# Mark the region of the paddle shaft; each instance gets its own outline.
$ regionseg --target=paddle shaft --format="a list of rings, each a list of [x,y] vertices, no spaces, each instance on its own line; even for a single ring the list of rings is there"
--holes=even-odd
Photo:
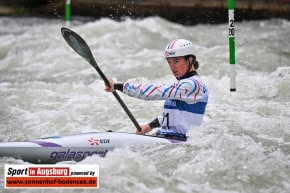
[[[116,91],[114,91],[112,92],[115,97],[119,103],[122,107],[123,109],[127,114],[139,132],[142,130],[140,126],[125,104]],[[101,78],[102,78],[106,85],[110,87],[110,86],[109,82],[107,78],[100,68],[98,66],[96,61],[92,58],[91,57],[90,63],[96,70],[99,74]]]
[[[89,47],[83,38],[78,35],[78,34],[71,30],[63,27],[61,30],[63,36],[66,41],[75,52],[76,52],[90,63],[97,71],[107,86],[111,87],[107,78],[100,68],[99,68],[97,63],[94,58],[92,53]],[[112,93],[120,104],[131,120],[139,132],[142,130],[140,126],[125,104],[115,90]]]

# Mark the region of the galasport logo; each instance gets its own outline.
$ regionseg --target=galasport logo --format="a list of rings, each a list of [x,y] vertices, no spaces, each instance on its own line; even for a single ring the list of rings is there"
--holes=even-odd
[[[92,137],[89,139],[88,138],[88,142],[89,142],[91,146],[99,146],[101,144],[106,144],[110,143],[110,139],[96,139]]]

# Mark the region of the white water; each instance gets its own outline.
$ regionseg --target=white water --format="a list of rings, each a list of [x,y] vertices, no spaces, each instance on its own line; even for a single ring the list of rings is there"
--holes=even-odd
[[[199,128],[191,128],[189,141],[184,144],[175,146],[159,146],[148,148],[142,146],[131,149],[117,149],[113,152],[108,153],[106,158],[92,157],[76,164],[100,164],[100,188],[98,192],[185,193],[283,193],[290,192],[290,34],[290,22],[285,20],[255,21],[236,23],[236,52],[237,92],[233,93],[229,92],[229,73],[227,24],[211,25],[183,26],[169,22],[157,17],[140,20],[127,19],[122,22],[105,19],[89,22],[73,21],[69,27],[84,37],[91,48],[98,63],[104,73],[121,81],[131,78],[139,78],[144,81],[161,82],[171,82],[175,79],[171,74],[164,59],[163,50],[167,42],[175,38],[184,38],[193,41],[198,51],[197,56],[200,63],[200,75],[209,88],[210,97],[203,125]],[[68,46],[61,36],[60,28],[65,25],[62,21],[33,18],[10,18],[0,17],[0,141],[16,141],[55,135],[77,134],[83,132],[108,130],[134,132],[134,126],[113,96],[103,90],[103,83],[94,69]],[[162,101],[147,102],[120,95],[140,123],[151,121],[162,109]],[[0,192],[65,192],[65,190],[3,190],[4,164],[11,163],[26,164],[22,161],[9,158],[1,158],[0,178],[1,186]],[[75,189],[69,192],[91,192],[92,190]]]

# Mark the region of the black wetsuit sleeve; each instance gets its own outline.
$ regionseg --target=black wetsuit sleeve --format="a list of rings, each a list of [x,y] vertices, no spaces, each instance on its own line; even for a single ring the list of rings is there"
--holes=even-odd
[[[123,85],[125,84],[121,83],[114,83],[114,88],[115,90],[119,90],[119,91],[123,92]]]
[[[161,126],[159,122],[158,118],[155,118],[154,120],[149,123],[149,125],[152,129],[155,128],[160,127]]]

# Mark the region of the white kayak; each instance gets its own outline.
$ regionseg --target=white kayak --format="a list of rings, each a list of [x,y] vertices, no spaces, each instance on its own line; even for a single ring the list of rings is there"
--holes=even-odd
[[[159,144],[171,144],[185,142],[180,140],[162,138],[154,136],[146,135],[137,135],[132,133],[114,132],[94,132],[92,133],[87,133],[75,135],[65,136],[55,136],[44,138],[37,139],[21,142],[10,142],[0,143],[0,157],[11,157],[32,163],[47,164],[51,164],[56,163],[62,161],[80,161],[84,159],[89,156],[97,155],[102,157],[106,156],[107,152],[116,148],[138,144],[150,145]]]

